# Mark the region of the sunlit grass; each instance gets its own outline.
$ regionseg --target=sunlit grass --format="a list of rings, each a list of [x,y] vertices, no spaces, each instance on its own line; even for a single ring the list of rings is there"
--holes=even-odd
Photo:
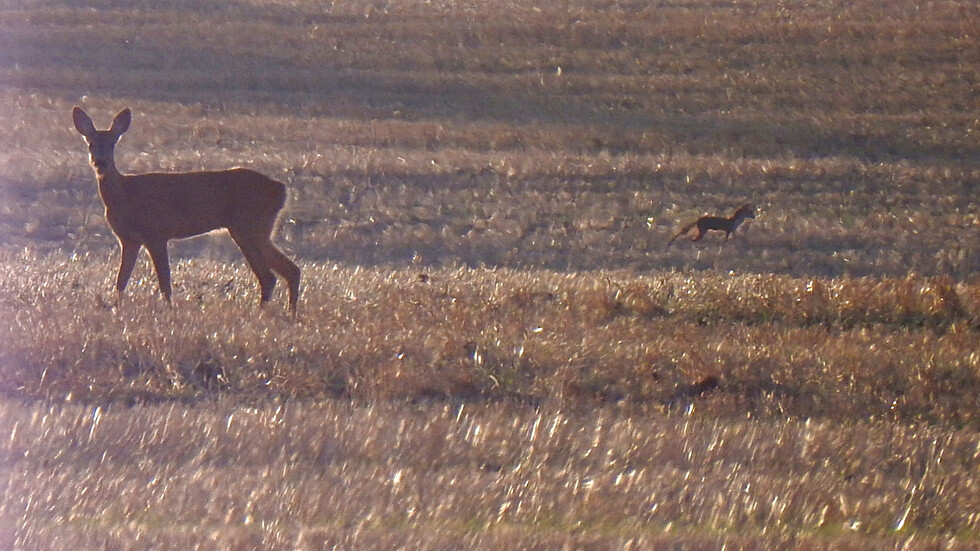
[[[129,292],[117,299],[111,285],[112,266],[98,257],[67,261],[34,256],[8,259],[2,274],[2,302],[11,322],[4,329],[6,391],[55,400],[150,402],[228,394],[255,401],[272,397],[322,398],[339,397],[367,402],[392,399],[511,400],[573,409],[616,404],[632,409],[667,411],[699,398],[699,406],[721,416],[764,415],[849,419],[866,417],[975,426],[979,360],[975,347],[980,293],[975,286],[940,278],[798,280],[789,277],[665,272],[643,275],[622,272],[574,273],[451,268],[390,270],[307,264],[299,316],[289,316],[280,301],[258,309],[255,285],[243,264],[221,264],[199,260],[175,266],[175,305],[169,306],[157,296],[155,280],[146,265]]]
[[[978,463],[975,436],[926,428],[858,422],[841,431],[831,423],[788,421],[736,421],[724,423],[689,415],[629,417],[605,409],[590,417],[516,405],[444,404],[428,405],[277,402],[256,409],[219,400],[189,411],[183,403],[143,407],[15,405],[0,406],[3,433],[0,455],[10,474],[0,512],[7,519],[28,512],[16,529],[5,536],[15,547],[51,546],[55,549],[102,544],[138,547],[147,542],[193,548],[219,541],[222,545],[282,549],[342,546],[508,548],[514,545],[645,547],[651,545],[713,546],[728,540],[752,547],[789,545],[805,549],[854,544],[884,548],[903,543],[966,549],[977,532],[976,497],[970,488]],[[56,456],[63,467],[56,472],[31,458]]]

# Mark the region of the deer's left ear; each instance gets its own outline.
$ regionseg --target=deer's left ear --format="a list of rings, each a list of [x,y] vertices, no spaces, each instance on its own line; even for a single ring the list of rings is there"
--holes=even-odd
[[[114,138],[118,139],[122,134],[128,130],[131,122],[131,112],[129,108],[125,108],[116,115],[110,128],[109,131]]]
[[[87,138],[93,136],[96,132],[92,119],[86,114],[84,110],[77,106],[73,108],[72,115],[75,128],[81,134]]]

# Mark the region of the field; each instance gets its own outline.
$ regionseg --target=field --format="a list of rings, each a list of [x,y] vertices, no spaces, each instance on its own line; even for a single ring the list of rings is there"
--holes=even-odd
[[[170,0],[12,0],[0,10],[0,234],[0,547],[14,549],[980,549],[980,58],[980,10],[968,0],[594,1]],[[133,125],[117,147],[116,162],[125,173],[250,167],[289,184],[290,196],[276,241],[304,270],[298,315],[287,313],[283,288],[270,305],[258,309],[258,286],[231,240],[223,232],[171,244],[175,301],[162,301],[146,254],[121,298],[113,290],[119,248],[106,223],[83,141],[70,124],[72,105],[82,105],[103,129],[123,106],[133,108]],[[747,201],[759,212],[726,243],[720,235],[664,246],[680,227],[704,214],[726,214]]]

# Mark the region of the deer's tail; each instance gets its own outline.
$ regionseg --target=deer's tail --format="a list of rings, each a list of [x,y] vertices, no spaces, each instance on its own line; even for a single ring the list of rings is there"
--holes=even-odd
[[[689,232],[697,223],[697,220],[688,225],[683,228],[668,241],[665,250],[670,247],[671,244],[679,237]]]

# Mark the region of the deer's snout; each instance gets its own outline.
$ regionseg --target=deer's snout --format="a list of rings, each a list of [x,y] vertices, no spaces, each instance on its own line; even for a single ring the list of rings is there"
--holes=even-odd
[[[101,174],[106,172],[113,162],[111,158],[102,157],[98,157],[94,156],[90,156],[90,161],[91,165],[95,168],[97,172]]]

